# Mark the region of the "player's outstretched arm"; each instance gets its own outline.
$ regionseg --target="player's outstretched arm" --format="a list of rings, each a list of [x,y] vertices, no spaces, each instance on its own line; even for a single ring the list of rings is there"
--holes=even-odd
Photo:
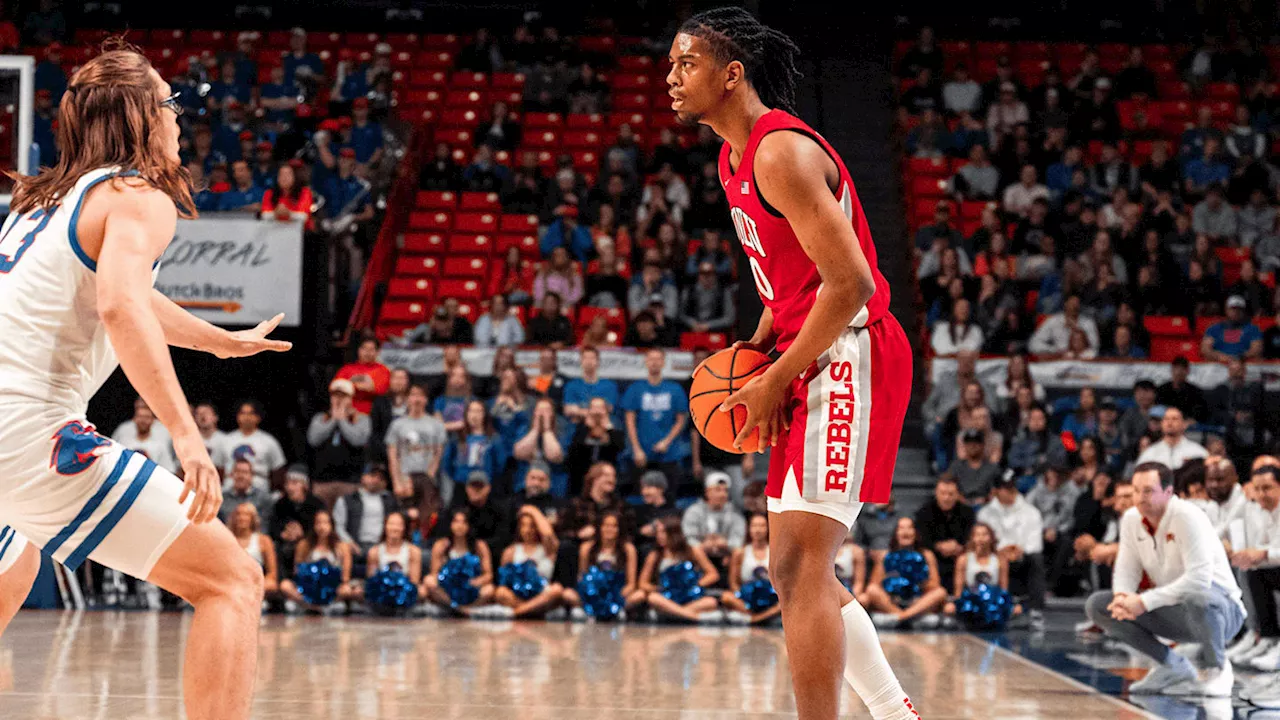
[[[127,185],[109,188],[102,199],[111,202],[103,220],[103,239],[97,262],[97,308],[102,321],[128,379],[172,435],[174,449],[183,468],[185,486],[180,502],[193,492],[195,496],[188,517],[201,523],[216,518],[221,504],[220,479],[201,438],[174,370],[163,329],[151,302],[151,274],[153,262],[163,251],[176,229],[176,211],[170,197],[148,186]]]
[[[755,158],[755,175],[760,193],[787,219],[805,251],[815,264],[824,282],[799,333],[785,352],[764,372],[727,399],[721,408],[727,410],[738,404],[746,405],[749,415],[735,443],[739,448],[755,427],[760,427],[760,450],[774,444],[787,419],[781,409],[785,387],[834,343],[875,292],[874,277],[850,222],[828,184],[827,176],[836,167],[823,148],[809,137],[793,132],[777,132],[768,134],[758,146]]]
[[[157,290],[152,290],[152,307],[164,331],[165,342],[171,346],[211,353],[221,358],[244,357],[267,351],[284,352],[291,349],[291,342],[266,338],[285,316],[281,313],[249,330],[230,332],[204,321],[176,304]]]

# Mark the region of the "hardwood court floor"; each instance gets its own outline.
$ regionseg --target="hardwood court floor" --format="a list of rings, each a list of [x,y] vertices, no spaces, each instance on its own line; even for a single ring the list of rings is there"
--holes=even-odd
[[[780,630],[635,625],[622,627],[591,624],[299,618],[271,617],[264,620],[254,717],[263,720],[445,719],[612,720],[767,718],[794,717],[787,658]],[[0,718],[7,720],[91,719],[171,720],[182,716],[179,696],[183,641],[189,614],[22,612],[0,641]],[[926,720],[962,718],[1152,718],[1149,714],[965,634],[888,634],[882,637],[887,655]],[[866,717],[865,710],[851,693],[845,693],[845,717]]]

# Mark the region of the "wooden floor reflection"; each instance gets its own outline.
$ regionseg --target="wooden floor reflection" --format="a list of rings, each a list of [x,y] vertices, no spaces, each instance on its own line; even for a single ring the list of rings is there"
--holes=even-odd
[[[439,718],[547,720],[651,720],[655,718],[777,718],[794,716],[787,657],[780,630],[419,620],[411,621],[271,617],[264,621],[255,719],[325,720]],[[189,614],[23,612],[0,641],[0,718],[7,720],[99,719],[168,720],[181,717],[179,694],[183,639]],[[885,635],[885,651],[925,718],[1134,718],[1152,717],[966,635]],[[843,702],[855,718],[866,714],[851,694]]]

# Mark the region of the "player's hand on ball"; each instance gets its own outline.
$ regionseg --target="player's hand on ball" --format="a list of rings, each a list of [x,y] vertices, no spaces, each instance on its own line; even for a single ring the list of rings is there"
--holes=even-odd
[[[284,317],[283,312],[274,317],[260,323],[252,329],[227,333],[227,340],[222,347],[218,348],[214,354],[222,359],[252,356],[265,351],[278,352],[285,352],[291,349],[292,342],[270,339],[266,337],[277,327]]]
[[[196,523],[203,523],[217,518],[222,502],[221,481],[201,438],[197,434],[194,438],[174,439],[174,449],[184,473],[184,487],[178,501],[183,504],[190,495],[193,499],[188,511],[188,519]]]
[[[783,400],[785,387],[774,380],[766,373],[751,379],[739,390],[730,395],[720,407],[720,412],[727,412],[740,405],[746,407],[747,413],[745,424],[735,439],[734,447],[740,450],[762,452],[767,448],[775,446],[781,431],[789,426],[789,421],[784,411]],[[743,445],[756,427],[759,427],[759,443],[757,448],[744,448]]]

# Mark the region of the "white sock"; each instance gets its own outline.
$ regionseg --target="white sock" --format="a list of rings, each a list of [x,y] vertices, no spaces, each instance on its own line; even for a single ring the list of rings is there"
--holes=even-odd
[[[888,663],[878,640],[875,628],[867,611],[854,599],[842,608],[846,649],[846,662],[843,674],[846,680],[862,700],[875,720],[917,720],[919,716]]]

